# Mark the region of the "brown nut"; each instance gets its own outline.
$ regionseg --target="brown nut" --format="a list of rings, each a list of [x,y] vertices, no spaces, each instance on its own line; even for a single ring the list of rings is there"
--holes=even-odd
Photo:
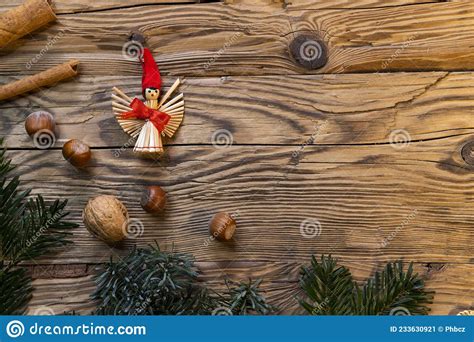
[[[72,139],[65,143],[62,150],[63,157],[74,166],[79,168],[83,167],[87,165],[91,158],[91,152],[89,146],[81,141],[76,139]]]
[[[41,131],[49,132],[50,134],[54,135],[55,127],[55,121],[53,116],[51,113],[43,111],[32,112],[26,119],[25,122],[25,128],[29,136],[33,136],[37,133]]]
[[[216,239],[220,241],[227,241],[231,240],[234,234],[236,227],[236,222],[232,216],[227,213],[223,212],[218,212],[220,213],[215,214],[211,220],[209,224],[209,231],[211,235]]]
[[[145,189],[142,195],[140,203],[142,207],[146,212],[151,213],[158,213],[164,210],[167,202],[166,193],[160,186],[149,186],[145,188]]]
[[[125,206],[116,197],[108,195],[101,195],[89,200],[83,212],[83,220],[86,227],[91,234],[110,244],[116,243],[122,240],[126,237],[129,220],[128,212]]]

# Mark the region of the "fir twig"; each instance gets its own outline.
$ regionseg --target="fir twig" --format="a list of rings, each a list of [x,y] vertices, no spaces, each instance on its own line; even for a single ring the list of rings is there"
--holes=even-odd
[[[431,304],[434,292],[424,290],[424,282],[418,275],[413,273],[413,264],[409,265],[405,272],[403,263],[399,261],[392,263],[388,263],[382,271],[378,272],[361,287],[357,285],[348,269],[342,266],[337,266],[337,262],[330,256],[322,256],[319,264],[313,256],[310,267],[303,267],[300,284],[308,299],[300,299],[300,304],[309,314],[316,315],[386,315],[391,314],[398,309],[402,309],[405,314],[418,315],[426,315],[429,311],[427,304]]]
[[[310,267],[302,267],[302,275],[300,281],[300,285],[311,301],[300,300],[300,303],[307,312],[313,315],[347,315],[351,314],[352,310],[351,302],[355,285],[350,272],[347,268],[337,265],[336,260],[329,256],[328,257],[322,256],[319,263],[313,255]]]
[[[48,207],[40,195],[35,198],[28,198],[31,189],[19,191],[20,182],[18,177],[7,180],[8,173],[14,168],[6,157],[3,147],[0,151],[0,281],[0,314],[22,314],[31,295],[31,280],[25,270],[18,267],[21,262],[33,259],[49,252],[54,248],[67,244],[71,229],[78,225],[63,220],[69,214],[64,211],[67,201],[56,201]],[[0,146],[4,142],[0,139]]]
[[[257,314],[269,314],[274,308],[267,304],[259,289],[260,281],[244,283],[227,282],[228,292],[225,296],[214,292],[198,283],[198,272],[194,265],[194,258],[188,254],[161,251],[158,244],[145,249],[135,248],[124,258],[117,261],[110,261],[105,267],[102,273],[95,278],[96,290],[92,296],[97,303],[96,314],[105,315],[205,315],[216,314],[215,310],[223,308],[236,315]]]
[[[104,272],[96,278],[97,289],[92,297],[98,301],[96,314],[125,315],[160,315],[207,314],[211,312],[213,308],[207,308],[208,304],[212,306],[211,296],[196,285],[197,271],[194,266],[193,257],[187,254],[162,252],[158,245],[145,249],[134,248],[127,257],[116,262],[112,261],[106,266]]]
[[[238,282],[228,281],[226,282],[228,289],[228,298],[227,300],[229,309],[233,315],[253,315],[258,314],[263,315],[267,315],[275,311],[274,307],[268,304],[259,287],[262,281],[261,279],[253,282],[250,278],[248,282]]]

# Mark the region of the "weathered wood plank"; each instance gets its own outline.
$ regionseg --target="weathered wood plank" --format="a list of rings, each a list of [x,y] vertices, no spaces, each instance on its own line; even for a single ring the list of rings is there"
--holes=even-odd
[[[130,151],[94,150],[94,163],[85,171],[77,171],[66,163],[58,150],[11,152],[25,186],[33,187],[47,198],[71,198],[70,207],[74,221],[81,221],[81,212],[89,197],[100,194],[115,194],[126,204],[132,218],[140,220],[145,232],[136,242],[143,245],[157,241],[165,246],[175,244],[178,249],[194,253],[199,261],[248,259],[257,260],[300,260],[313,253],[329,253],[351,260],[389,260],[400,257],[425,262],[470,262],[472,258],[474,179],[471,169],[459,155],[469,136],[461,136],[414,143],[399,149],[386,145],[357,146],[247,147],[234,146],[227,148],[176,146],[168,148],[168,155],[159,163],[137,158]],[[46,260],[55,263],[86,263],[109,257],[110,250],[81,227],[74,235],[75,244],[62,253]],[[224,244],[208,240],[207,223],[216,211],[234,212],[238,217],[238,229],[234,243]],[[166,213],[160,217],[149,216],[138,206],[142,184],[157,183],[165,187],[170,196]],[[128,241],[124,246],[131,246],[135,241]],[[124,253],[120,248],[115,253]]]
[[[304,8],[313,10],[316,9],[350,9],[354,8],[365,9],[371,9],[387,7],[393,7],[420,4],[428,4],[446,1],[444,0],[344,0],[242,0],[225,0],[221,1],[217,0],[206,1],[192,0],[97,0],[92,3],[90,0],[80,0],[72,2],[69,0],[53,0],[52,3],[57,14],[65,14],[111,10],[123,8],[129,9],[134,7],[150,5],[168,6],[178,4],[193,4],[203,2],[207,3],[212,2],[218,3],[223,2],[227,4],[238,5],[247,5],[253,8],[264,5],[269,8],[276,8],[283,6],[293,9]],[[25,0],[10,0],[8,3],[0,4],[0,12],[22,4]]]
[[[69,0],[52,0],[51,2],[56,14],[65,14],[111,10],[123,8],[129,9],[136,6],[155,5],[159,6],[177,4],[188,4],[199,3],[199,0],[94,0],[96,1],[84,0],[71,1]],[[6,3],[0,4],[0,12],[22,4],[25,0],[11,0]]]
[[[279,77],[188,78],[180,90],[185,93],[186,113],[183,125],[175,137],[167,144],[212,144],[213,134],[223,129],[229,131],[235,144],[294,144],[312,143],[307,139],[314,138],[313,144],[365,144],[389,142],[393,131],[399,129],[406,129],[408,138],[414,141],[447,137],[454,135],[473,133],[472,114],[474,100],[473,73],[456,73],[434,72],[430,73],[405,73],[370,75],[330,75]],[[115,85],[128,90],[129,96],[140,95],[140,77],[81,77],[75,82],[70,82],[1,104],[0,132],[7,137],[7,146],[14,148],[30,148],[34,145],[24,130],[24,120],[29,113],[38,110],[49,110],[56,116],[59,130],[57,147],[61,147],[63,142],[72,138],[81,138],[93,147],[118,147],[133,143],[115,121],[111,108],[111,86]],[[169,85],[174,79],[167,76],[166,80]]]
[[[237,281],[244,281],[249,278],[263,278],[262,289],[266,291],[266,296],[271,303],[278,306],[283,314],[300,314],[304,313],[297,303],[297,297],[301,297],[298,284],[298,274],[301,263],[265,263],[237,261],[231,265],[211,262],[201,262],[196,264],[202,273],[201,279],[203,284],[219,291],[225,288],[224,282],[225,278]],[[33,283],[35,288],[34,295],[29,308],[29,314],[41,313],[60,314],[66,311],[74,310],[79,313],[88,314],[94,309],[94,303],[88,298],[95,288],[92,278],[95,273],[93,266],[89,265],[88,271],[80,276],[73,278],[52,277],[47,273],[38,273]],[[431,314],[438,315],[455,314],[472,306],[474,295],[473,291],[474,281],[474,264],[458,264],[436,265],[438,269],[433,269],[432,265],[416,264],[414,270],[427,279],[427,288],[436,292]],[[343,263],[349,268],[357,280],[363,281],[373,274],[375,270],[383,268],[383,263],[354,263]],[[64,267],[72,268],[77,267],[73,265]]]
[[[122,54],[122,49],[130,30],[137,27],[137,18],[140,18],[140,29],[150,36],[149,43],[164,74],[171,75],[200,76],[322,73],[453,70],[474,70],[474,28],[471,24],[474,16],[474,5],[471,1],[442,3],[420,4],[414,11],[411,5],[393,8],[313,11],[304,9],[292,10],[258,7],[251,11],[244,7],[221,4],[209,4],[165,6],[142,6],[136,8],[61,16],[58,23],[12,45],[1,54],[0,75],[30,74],[72,58],[79,58],[82,62],[81,73],[85,75],[136,75],[138,71],[137,63],[126,59]],[[329,47],[329,63],[320,70],[310,72],[296,65],[289,56],[288,46],[298,32],[312,32],[321,36]]]
[[[323,9],[379,9],[383,8],[413,5],[422,5],[443,2],[446,0],[374,0],[284,0],[288,9],[304,9],[308,10]]]

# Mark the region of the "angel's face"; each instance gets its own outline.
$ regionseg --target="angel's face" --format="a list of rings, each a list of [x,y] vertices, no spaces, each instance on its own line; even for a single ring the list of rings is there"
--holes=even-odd
[[[146,88],[144,93],[146,100],[157,100],[159,96],[159,90],[155,88]]]

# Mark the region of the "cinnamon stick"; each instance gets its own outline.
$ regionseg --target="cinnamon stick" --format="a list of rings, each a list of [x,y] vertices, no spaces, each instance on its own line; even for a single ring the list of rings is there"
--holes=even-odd
[[[0,49],[11,42],[16,40],[56,19],[56,16],[48,0],[27,0],[21,5],[0,14]]]
[[[0,101],[43,87],[53,85],[63,80],[76,76],[78,72],[77,73],[78,60],[72,60],[68,62],[54,67],[34,75],[26,77],[17,81],[12,82],[6,85],[0,86]]]

